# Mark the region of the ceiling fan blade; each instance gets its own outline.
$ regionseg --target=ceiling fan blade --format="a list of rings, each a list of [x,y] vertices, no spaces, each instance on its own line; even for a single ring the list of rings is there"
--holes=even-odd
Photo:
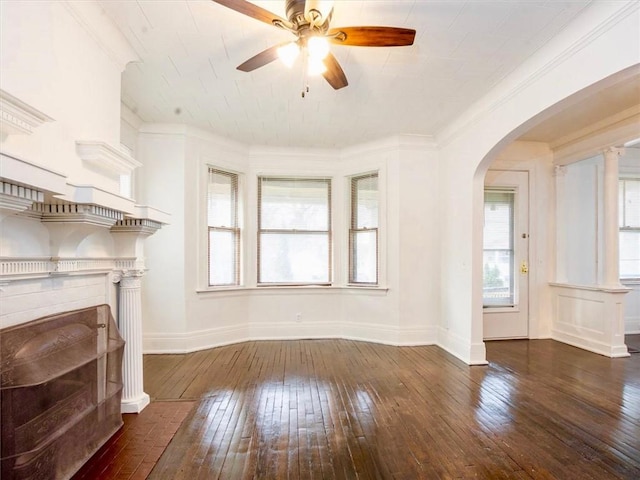
[[[412,29],[394,27],[374,26],[361,26],[357,27],[347,27],[333,28],[328,31],[326,35],[330,42],[340,45],[380,47],[387,46],[405,46],[412,45],[414,41],[416,31]]]
[[[263,66],[270,63],[278,58],[278,48],[287,43],[280,45],[276,45],[269,48],[252,57],[237,67],[237,69],[246,72],[250,72]]]
[[[334,55],[329,53],[325,59],[324,58],[324,63],[327,69],[323,74],[323,76],[332,87],[337,90],[347,86],[348,82],[345,74]]]
[[[292,28],[292,24],[288,21],[275,14],[252,3],[245,0],[212,0],[214,2],[253,18],[268,24],[278,26],[284,26],[288,28]]]

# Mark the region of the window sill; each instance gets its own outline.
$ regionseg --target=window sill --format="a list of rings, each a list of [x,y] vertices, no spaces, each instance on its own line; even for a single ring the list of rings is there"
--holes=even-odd
[[[338,292],[344,292],[350,294],[359,294],[386,295],[389,290],[389,287],[374,286],[344,285],[338,286],[316,285],[282,286],[242,286],[220,287],[214,287],[196,290],[197,294],[211,295],[240,294],[258,295],[263,294],[267,295],[282,294],[326,294]]]

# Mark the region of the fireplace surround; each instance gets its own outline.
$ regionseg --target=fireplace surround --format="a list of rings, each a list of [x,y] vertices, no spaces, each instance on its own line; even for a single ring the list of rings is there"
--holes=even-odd
[[[120,335],[108,305],[101,305],[49,316],[0,330],[1,381],[0,385],[1,435],[1,479],[55,479],[68,478],[121,427],[122,364],[124,341]]]

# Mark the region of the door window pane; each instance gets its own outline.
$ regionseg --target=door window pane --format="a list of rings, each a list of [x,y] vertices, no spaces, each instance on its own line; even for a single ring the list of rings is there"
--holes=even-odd
[[[483,287],[483,305],[488,306],[509,306],[515,304],[514,285],[514,242],[513,236],[515,192],[493,191],[487,190],[485,194],[484,219]]]

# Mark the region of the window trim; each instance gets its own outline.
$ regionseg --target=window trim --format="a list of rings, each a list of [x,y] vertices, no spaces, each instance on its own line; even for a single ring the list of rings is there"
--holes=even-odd
[[[380,193],[379,182],[380,176],[378,170],[372,172],[354,175],[349,178],[349,213],[348,244],[348,260],[347,285],[354,286],[372,287],[379,286],[380,276],[380,236],[379,232],[380,224]],[[377,227],[370,227],[357,228],[357,204],[354,197],[356,190],[354,185],[357,181],[375,177],[378,182],[377,194],[378,212]],[[375,250],[375,282],[367,282],[357,281],[354,279],[355,257],[354,239],[357,233],[366,232],[370,232],[375,231],[376,252]]]
[[[222,288],[237,287],[241,286],[241,276],[242,278],[241,265],[242,231],[240,225],[240,174],[215,167],[208,164],[207,169],[207,202],[206,206],[207,222],[207,284],[208,288]],[[208,188],[211,183],[208,178],[212,174],[217,174],[229,177],[231,178],[233,201],[233,226],[213,226],[209,225],[209,211],[208,198],[209,200]],[[234,245],[235,249],[233,262],[234,266],[234,279],[233,283],[229,283],[211,284],[211,232],[222,232],[230,232],[234,233]]]
[[[618,206],[620,210],[619,214],[618,235],[618,241],[620,244],[621,240],[620,233],[625,232],[630,232],[635,233],[640,237],[640,226],[627,226],[626,205],[624,189],[623,184],[627,182],[638,182],[640,185],[640,177],[632,176],[621,176],[618,180],[619,188],[623,188],[622,193],[622,201]],[[620,265],[621,259],[618,251],[618,260],[619,278],[621,282],[628,282],[640,280],[640,270],[628,276],[622,276],[620,273]],[[622,224],[620,224],[620,217],[622,220]]]

